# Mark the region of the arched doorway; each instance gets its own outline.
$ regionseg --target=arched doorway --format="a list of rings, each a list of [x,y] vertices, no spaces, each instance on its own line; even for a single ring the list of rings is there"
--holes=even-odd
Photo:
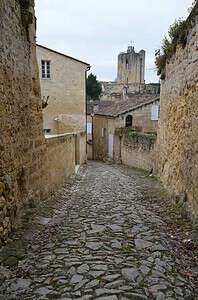
[[[125,127],[132,127],[132,125],[133,117],[131,115],[127,115],[125,122]]]

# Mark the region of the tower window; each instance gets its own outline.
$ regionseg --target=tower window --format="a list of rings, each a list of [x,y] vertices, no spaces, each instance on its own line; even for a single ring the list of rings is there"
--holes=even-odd
[[[129,66],[129,62],[127,57],[126,62],[126,67],[128,70]]]
[[[49,79],[51,78],[50,69],[50,61],[41,60],[43,61],[41,61],[42,75],[42,79]]]

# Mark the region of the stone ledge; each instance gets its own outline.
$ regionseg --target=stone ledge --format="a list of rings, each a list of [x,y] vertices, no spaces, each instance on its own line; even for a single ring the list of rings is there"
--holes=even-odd
[[[45,139],[48,140],[55,139],[63,137],[69,137],[74,136],[77,134],[75,133],[67,133],[63,134],[57,134],[49,135],[45,135]]]

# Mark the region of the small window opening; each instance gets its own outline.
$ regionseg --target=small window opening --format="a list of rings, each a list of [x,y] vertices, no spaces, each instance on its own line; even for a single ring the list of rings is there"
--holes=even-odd
[[[51,71],[50,68],[51,70],[50,66],[51,68],[50,63],[50,61],[41,60],[43,61],[41,61],[42,73],[42,79],[50,79],[51,76],[50,71]]]
[[[43,132],[44,130],[44,134],[50,134],[51,133],[51,129],[44,129]]]
[[[126,118],[125,123],[125,127],[132,127],[132,119],[133,119],[131,115],[128,115]]]

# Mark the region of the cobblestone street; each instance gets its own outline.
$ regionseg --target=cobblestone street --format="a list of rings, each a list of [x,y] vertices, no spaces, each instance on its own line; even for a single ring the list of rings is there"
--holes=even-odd
[[[31,227],[22,238],[26,246],[25,251],[17,266],[7,268],[4,264],[0,269],[1,280],[0,299],[18,299],[22,300],[45,299],[74,299],[123,300],[132,299],[136,300],[153,299],[161,300],[188,299],[196,299],[195,290],[191,281],[180,272],[182,263],[178,252],[172,241],[165,222],[157,212],[161,204],[157,202],[161,195],[153,187],[160,184],[153,178],[145,178],[145,186],[141,187],[142,181],[140,172],[120,166],[94,162],[90,162],[86,167],[82,168],[74,181],[67,183],[63,189],[53,197],[53,213],[35,218]],[[151,197],[142,190],[150,189]],[[16,256],[10,248],[10,257]],[[153,198],[152,206],[147,198]],[[23,242],[19,238],[19,244]]]

